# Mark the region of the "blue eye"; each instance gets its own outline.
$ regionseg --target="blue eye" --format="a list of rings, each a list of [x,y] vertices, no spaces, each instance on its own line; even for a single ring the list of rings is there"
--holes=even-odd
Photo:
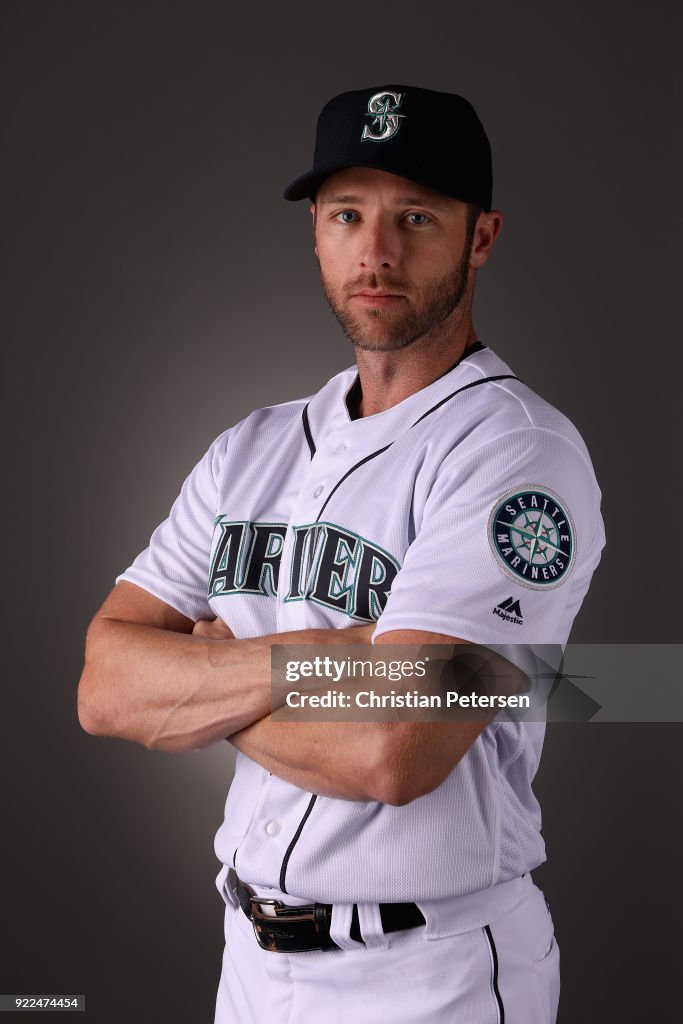
[[[354,211],[348,210],[344,210],[337,215],[337,219],[340,219],[342,223],[349,224],[354,222],[358,215]]]
[[[429,222],[429,218],[425,214],[421,213],[412,213],[408,215],[408,219],[417,226],[420,226]]]

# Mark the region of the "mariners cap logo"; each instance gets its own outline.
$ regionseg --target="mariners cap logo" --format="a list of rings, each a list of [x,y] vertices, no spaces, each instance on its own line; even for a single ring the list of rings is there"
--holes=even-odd
[[[515,489],[502,496],[492,510],[488,523],[489,540],[495,556],[508,576],[532,588],[551,588],[559,585],[572,569],[575,552],[575,529],[566,505],[551,491],[530,487],[523,490]]]
[[[398,113],[405,93],[390,91],[381,91],[373,95],[369,100],[366,117],[372,118],[370,125],[366,124],[363,129],[361,140],[386,141],[396,135],[399,130],[404,115]]]

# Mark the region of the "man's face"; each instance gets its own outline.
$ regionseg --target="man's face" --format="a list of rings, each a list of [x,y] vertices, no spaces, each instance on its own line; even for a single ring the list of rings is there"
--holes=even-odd
[[[318,191],[315,204],[316,246],[323,288],[331,308],[355,348],[378,351],[394,351],[410,345],[455,321],[472,292],[468,265],[473,231],[468,229],[466,204],[389,173],[367,168],[349,168],[328,177]]]

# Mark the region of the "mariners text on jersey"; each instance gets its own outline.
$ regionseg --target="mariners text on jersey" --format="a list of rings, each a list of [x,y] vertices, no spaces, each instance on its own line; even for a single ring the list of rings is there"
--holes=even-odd
[[[400,566],[390,555],[360,537],[351,534],[330,523],[315,523],[291,528],[294,537],[289,579],[284,601],[310,600],[344,612],[351,617],[366,622],[376,620],[383,610],[394,578]],[[220,535],[213,554],[209,576],[209,597],[249,593],[276,596],[279,588],[280,562],[288,527],[287,523],[263,523],[229,522],[221,514],[215,521]]]

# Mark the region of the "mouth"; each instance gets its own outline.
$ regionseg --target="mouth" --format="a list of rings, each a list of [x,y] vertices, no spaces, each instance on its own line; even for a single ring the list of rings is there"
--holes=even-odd
[[[402,301],[405,297],[402,293],[392,293],[387,291],[366,289],[357,293],[352,294],[351,298],[363,305],[386,306]]]

